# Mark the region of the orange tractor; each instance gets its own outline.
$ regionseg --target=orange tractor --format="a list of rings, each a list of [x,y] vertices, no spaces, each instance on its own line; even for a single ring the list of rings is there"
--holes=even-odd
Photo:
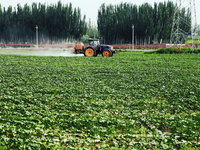
[[[106,45],[101,45],[99,39],[89,39],[89,46],[88,46],[85,48],[84,49],[84,44],[80,43],[75,45],[75,52],[76,54],[81,53],[85,54],[84,55],[84,56],[89,57],[94,57],[98,55],[98,54],[102,54],[103,57],[112,57],[115,52],[115,51],[112,46]]]

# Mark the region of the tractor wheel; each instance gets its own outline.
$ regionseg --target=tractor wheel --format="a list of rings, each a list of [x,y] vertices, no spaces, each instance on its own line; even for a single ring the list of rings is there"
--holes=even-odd
[[[74,53],[77,54],[77,51],[74,47]]]
[[[96,55],[95,53],[94,57],[97,57],[99,53],[96,51]]]
[[[109,57],[113,57],[113,52],[111,52],[111,56]]]
[[[112,52],[109,50],[104,50],[102,54],[103,57],[111,57],[112,56]]]
[[[97,56],[96,55],[96,51],[95,50],[91,48],[87,48],[84,52],[84,56],[89,57]]]

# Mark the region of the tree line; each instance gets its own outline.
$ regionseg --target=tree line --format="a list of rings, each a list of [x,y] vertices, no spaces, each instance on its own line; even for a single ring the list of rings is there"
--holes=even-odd
[[[132,25],[134,25],[134,38],[135,44],[144,44],[161,43],[165,42],[166,43],[170,43],[170,38],[173,20],[175,8],[175,5],[170,1],[162,3],[162,2],[158,3],[154,3],[153,8],[149,3],[145,3],[140,6],[134,5],[130,3],[121,3],[117,5],[111,5],[113,4],[108,5],[102,4],[98,12],[98,21],[97,21],[99,33],[104,43],[132,43]],[[190,13],[188,10],[182,9],[180,15],[190,21]],[[186,26],[181,28],[185,31],[190,31],[190,27]]]
[[[87,22],[87,27],[86,34],[82,36],[84,37],[81,38],[81,41],[84,43],[88,43],[88,39],[91,38],[93,38],[100,39],[99,32],[98,34],[98,29],[96,24],[91,22],[90,18],[88,24]]]
[[[49,5],[33,3],[30,7],[26,3],[23,8],[19,3],[14,9],[10,6],[7,10],[0,5],[0,43],[28,43],[32,44],[36,43],[36,25],[38,26],[39,38],[39,44],[73,40],[86,42],[88,38],[101,38],[103,43],[111,44],[126,43],[132,43],[132,25],[134,25],[134,38],[135,44],[169,43],[175,8],[175,4],[170,1],[166,2],[154,3],[154,7],[147,3],[145,3],[139,6],[129,3],[121,3],[117,5],[108,5],[102,4],[98,11],[97,26],[89,21],[89,23],[86,22],[86,15],[82,17],[80,8],[73,8],[71,3],[64,5],[59,0],[58,3]],[[190,11],[182,9],[180,15],[184,18],[190,20]],[[182,26],[180,23],[181,28],[185,31],[190,31],[190,26]]]
[[[82,18],[80,8],[73,8],[71,3],[64,5],[59,1],[58,3],[53,5],[49,5],[33,3],[31,7],[25,4],[23,8],[19,4],[13,9],[10,5],[7,10],[0,5],[0,43],[29,43],[31,44],[36,43],[36,26],[38,26],[39,40],[40,44],[44,43],[48,43],[57,42],[61,40],[81,39],[81,37],[86,33],[87,27],[86,18],[85,14]]]

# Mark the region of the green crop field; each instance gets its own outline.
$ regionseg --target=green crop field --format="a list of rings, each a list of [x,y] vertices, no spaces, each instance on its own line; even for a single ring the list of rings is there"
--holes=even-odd
[[[200,54],[144,54],[141,52],[121,52],[109,58],[105,58],[100,56],[91,58],[83,57],[48,57],[26,56],[0,55],[0,149],[79,149],[163,149],[200,149]]]

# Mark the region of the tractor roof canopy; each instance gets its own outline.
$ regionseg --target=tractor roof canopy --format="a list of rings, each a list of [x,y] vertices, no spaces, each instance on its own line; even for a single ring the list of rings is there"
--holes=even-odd
[[[89,41],[99,41],[99,39],[89,39]]]

